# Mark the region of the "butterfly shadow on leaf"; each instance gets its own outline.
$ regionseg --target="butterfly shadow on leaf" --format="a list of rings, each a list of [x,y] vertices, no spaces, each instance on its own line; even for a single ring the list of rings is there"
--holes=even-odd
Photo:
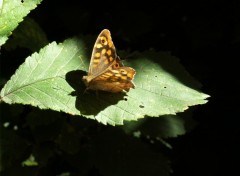
[[[86,75],[86,72],[79,70],[75,70],[77,71],[71,71],[66,74],[66,80],[70,86],[75,90],[69,94],[71,95],[69,96],[76,96],[76,104],[75,102],[76,109],[78,109],[82,115],[96,115],[103,110],[108,107],[112,105],[116,104],[120,101],[124,101],[126,98],[125,99],[126,94],[124,93],[113,93],[101,91],[97,91],[87,90],[86,87],[83,82],[82,79],[83,76]]]

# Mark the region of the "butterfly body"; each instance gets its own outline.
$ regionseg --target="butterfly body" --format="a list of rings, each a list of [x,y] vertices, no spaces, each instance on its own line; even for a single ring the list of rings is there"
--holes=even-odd
[[[100,90],[115,93],[126,91],[129,91],[130,89],[136,87],[132,81],[136,72],[132,67],[124,67],[119,57],[117,56],[115,47],[112,41],[110,31],[105,28],[99,35],[95,43],[92,54],[89,69],[88,75],[83,77],[83,81],[87,87],[87,89],[96,90]]]

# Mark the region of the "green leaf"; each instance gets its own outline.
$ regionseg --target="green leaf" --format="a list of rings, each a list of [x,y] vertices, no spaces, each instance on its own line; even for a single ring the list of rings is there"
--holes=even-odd
[[[145,116],[157,117],[163,115],[175,114],[178,112],[182,112],[190,106],[206,103],[209,96],[190,87],[198,87],[198,85],[181,66],[176,58],[167,53],[150,51],[134,55],[135,59],[124,64],[136,69],[137,73],[134,81],[137,87],[131,90],[127,93],[114,94],[106,92],[95,93],[90,91],[86,93],[84,84],[81,80],[83,75],[87,74],[81,70],[86,71],[89,63],[89,58],[85,53],[86,50],[82,42],[76,39],[70,39],[59,45],[55,43],[50,44],[41,50],[39,54],[36,53],[26,59],[25,63],[21,65],[4,87],[1,92],[1,100],[7,103],[14,103],[29,104],[33,106],[37,106],[42,109],[50,109],[64,112],[75,115],[82,115],[88,118],[95,119],[104,124],[123,124],[123,120],[136,120]]]
[[[0,3],[0,15],[1,13],[3,2],[3,0],[1,0]]]
[[[157,137],[161,138],[174,137],[178,137],[176,136],[185,134],[186,130],[184,126],[184,119],[176,115],[166,115],[159,118],[149,118],[141,119],[136,122],[128,122],[123,126],[123,130],[124,128],[125,132],[130,133],[136,131],[136,130],[142,132],[140,133],[146,136]]]
[[[72,175],[68,172],[63,172],[65,173],[62,173],[56,176],[68,176]]]
[[[63,44],[58,45],[54,42],[50,44],[41,50],[39,54],[35,53],[31,56],[26,59],[25,63],[20,66],[15,73],[11,78],[5,85],[1,92],[1,96],[3,101],[10,104],[14,103],[29,104],[33,106],[36,106],[42,109],[47,109],[49,108],[58,111],[63,111],[72,114],[79,114],[79,111],[75,108],[75,104],[76,98],[70,95],[73,90],[70,85],[66,82],[65,77],[66,73],[70,71],[79,69],[83,69],[82,64],[80,58],[84,55],[80,48],[84,48],[83,44],[80,43],[75,40],[68,40]]]
[[[28,155],[29,147],[29,142],[25,139],[17,134],[15,130],[11,129],[11,127],[3,127],[1,123],[1,138],[0,153],[1,165],[0,169],[1,171],[14,165],[20,161],[22,161],[22,157],[23,159],[27,153]]]
[[[25,1],[19,0],[4,0],[2,6],[0,17],[0,46],[4,44],[8,38],[9,35],[11,35],[11,33],[18,25],[28,13],[32,10],[36,8],[36,6],[43,0],[23,0]]]
[[[166,176],[170,175],[171,169],[169,163],[170,162],[162,153],[158,151],[154,151],[151,145],[147,145],[139,139],[126,135],[116,128],[109,129],[96,135],[96,136],[93,140],[93,149],[92,160],[98,169],[101,175],[112,176],[112,175],[119,176],[137,175],[140,176],[150,176],[159,175]]]
[[[9,50],[14,49],[19,46],[20,47],[24,47],[29,49],[32,51],[36,51],[38,50],[49,43],[47,39],[46,35],[39,25],[33,19],[26,17],[22,23],[18,26],[12,35],[12,39],[11,37],[8,42],[4,45],[5,48]]]
[[[147,117],[149,118],[139,119],[138,121],[134,121],[126,122],[124,126],[120,127],[128,134],[134,134],[148,136],[152,138],[163,138],[176,137],[180,135],[183,135],[191,130],[196,126],[197,122],[192,119],[192,110],[189,110],[177,115],[166,115],[162,116],[159,118],[153,118]]]
[[[23,166],[36,166],[39,164],[35,161],[35,157],[31,154],[29,157],[30,158],[28,158],[24,161],[22,163]]]

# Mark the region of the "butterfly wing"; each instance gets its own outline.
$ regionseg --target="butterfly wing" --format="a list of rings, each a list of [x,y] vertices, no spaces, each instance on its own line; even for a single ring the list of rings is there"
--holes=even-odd
[[[84,82],[87,87],[87,89],[98,90],[106,91],[115,93],[125,91],[123,90],[127,91],[131,88],[135,87],[132,81],[136,72],[135,70],[129,67],[124,67],[119,57],[117,56],[115,47],[111,38],[110,30],[104,29],[99,35],[95,43],[92,54],[89,69],[88,75],[82,78]]]
[[[129,91],[130,88],[134,88],[135,86],[132,81],[136,72],[135,70],[130,67],[117,67],[119,68],[109,69],[97,77],[92,80],[89,85],[89,89],[106,91],[114,93],[125,91]]]
[[[104,29],[99,35],[95,43],[92,54],[89,69],[88,76],[92,77],[93,78],[99,75],[107,69],[118,57],[116,53],[116,50],[111,37],[110,31],[106,29]]]

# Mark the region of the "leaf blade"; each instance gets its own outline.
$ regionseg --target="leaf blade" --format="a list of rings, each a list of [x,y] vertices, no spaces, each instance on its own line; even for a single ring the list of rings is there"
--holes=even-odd
[[[171,66],[177,68],[179,73],[184,72],[184,69],[177,65],[178,61],[170,55],[165,53],[159,53],[152,51],[147,51],[136,56],[137,60],[131,60],[127,65],[131,66],[136,69],[137,73],[134,80],[136,87],[125,94],[116,94],[101,92],[97,95],[93,92],[85,92],[85,87],[81,79],[84,74],[82,70],[86,71],[89,60],[86,55],[84,43],[75,38],[67,40],[61,44],[51,43],[40,51],[27,58],[25,62],[16,72],[3,88],[1,92],[2,100],[7,103],[16,103],[29,104],[44,109],[50,109],[58,111],[62,111],[74,115],[82,115],[88,118],[95,119],[104,124],[119,125],[123,124],[124,120],[130,121],[148,116],[157,117],[163,115],[174,115],[179,112],[183,112],[191,106],[206,103],[209,96],[192,88],[196,85],[194,79],[190,77],[188,81],[183,81],[167,69],[166,63],[171,62]],[[185,73],[181,76],[185,78],[189,76]],[[156,62],[159,57],[161,62]]]
[[[7,40],[9,35],[11,35],[11,33],[18,25],[29,12],[37,7],[37,5],[41,3],[42,0],[26,0],[22,2],[21,0],[14,0],[10,1],[3,1],[0,19],[1,17],[0,24],[0,46],[4,44]]]
[[[83,44],[76,44],[77,40],[67,40],[64,45],[60,44],[58,45],[54,42],[50,44],[46,47],[42,49],[39,53],[35,53],[31,56],[26,59],[25,63],[21,65],[17,71],[5,85],[1,92],[1,96],[3,101],[7,103],[14,103],[29,104],[33,106],[37,106],[42,109],[50,108],[54,110],[67,112],[77,114],[76,109],[74,109],[74,106],[68,106],[67,102],[75,101],[73,100],[75,99],[67,95],[70,92],[74,90],[69,86],[65,80],[65,75],[67,72],[81,68],[80,63],[75,57],[78,57],[85,54],[79,50],[75,47]],[[66,52],[69,58],[67,62],[65,61]]]

